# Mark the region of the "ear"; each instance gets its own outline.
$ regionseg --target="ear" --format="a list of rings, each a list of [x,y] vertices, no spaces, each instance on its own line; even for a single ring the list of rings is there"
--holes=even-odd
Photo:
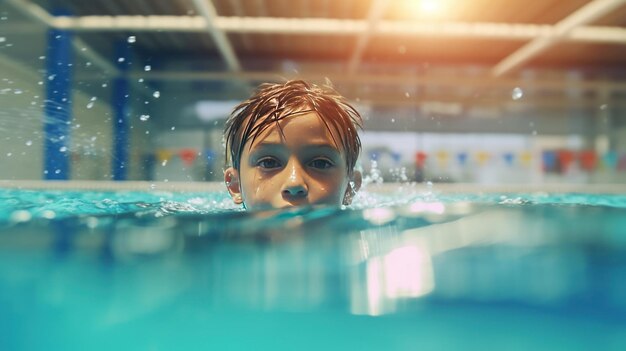
[[[350,205],[354,197],[360,188],[362,183],[362,175],[360,171],[354,170],[351,178],[345,193],[343,201],[343,205]]]
[[[233,200],[234,203],[238,205],[243,203],[243,199],[242,195],[238,171],[232,167],[228,167],[224,172],[224,180],[228,191]]]

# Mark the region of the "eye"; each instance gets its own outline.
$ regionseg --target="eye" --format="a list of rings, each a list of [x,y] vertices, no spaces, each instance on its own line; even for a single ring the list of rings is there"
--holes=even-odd
[[[257,162],[257,166],[266,169],[273,169],[281,167],[281,166],[280,162],[276,159],[271,157],[266,157],[261,159]]]
[[[313,159],[309,164],[309,166],[310,166],[317,169],[327,169],[332,167],[335,165],[330,160],[323,158]]]

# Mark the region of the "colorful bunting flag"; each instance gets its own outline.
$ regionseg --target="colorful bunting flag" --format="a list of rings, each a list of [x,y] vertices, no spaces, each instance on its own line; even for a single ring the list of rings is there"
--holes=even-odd
[[[461,152],[457,154],[457,159],[460,165],[463,166],[465,165],[467,161],[468,155],[466,152]]]
[[[582,169],[589,172],[593,171],[596,167],[597,161],[597,154],[592,150],[584,150],[579,153],[579,161]]]
[[[415,156],[415,162],[417,166],[418,167],[423,168],[425,163],[428,156],[425,152],[421,151],[418,151]]]
[[[531,152],[527,151],[523,151],[520,155],[519,158],[522,165],[526,167],[530,166],[533,156]]]
[[[515,158],[515,156],[513,153],[509,152],[505,153],[504,152],[503,157],[505,162],[508,166],[512,166]]]
[[[559,150],[557,153],[557,157],[558,159],[561,172],[566,172],[570,167],[574,160],[574,154],[572,151],[568,150]]]
[[[544,151],[543,151],[542,155],[543,169],[545,171],[552,171],[555,169],[557,156],[556,152],[548,150]]]
[[[400,153],[396,152],[391,152],[391,156],[395,163],[398,164],[400,163],[402,156]]]
[[[167,149],[158,149],[156,152],[156,154],[157,158],[160,163],[167,163],[172,157],[173,153],[171,150]]]
[[[449,156],[448,152],[444,150],[441,150],[436,153],[437,160],[440,167],[446,167],[448,162]]]
[[[476,159],[477,161],[480,166],[484,166],[491,158],[491,154],[487,152],[483,151],[479,151],[476,155]]]
[[[620,156],[618,163],[617,168],[619,171],[623,171],[626,170],[626,154]]]
[[[194,162],[197,156],[197,152],[195,149],[187,148],[188,149],[183,149],[179,150],[178,154],[181,159],[186,166],[191,166]]]
[[[602,158],[603,164],[606,169],[615,170],[618,162],[618,154],[614,151],[608,151],[608,152],[604,154]]]

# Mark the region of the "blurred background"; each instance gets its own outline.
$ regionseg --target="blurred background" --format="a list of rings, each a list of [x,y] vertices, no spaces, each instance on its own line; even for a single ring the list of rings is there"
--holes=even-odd
[[[248,97],[259,83],[301,79],[321,84],[328,83],[350,99],[365,117],[361,166],[371,180],[497,184],[578,183],[626,183],[626,0],[526,0],[131,0],[0,0],[0,180],[67,180],[221,181],[223,164],[222,130],[225,119],[238,102]]]

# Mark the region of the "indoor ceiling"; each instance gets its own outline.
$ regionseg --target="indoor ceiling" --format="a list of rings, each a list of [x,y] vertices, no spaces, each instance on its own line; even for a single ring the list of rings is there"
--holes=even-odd
[[[198,90],[198,82],[228,82],[233,96],[242,95],[235,87],[247,87],[261,81],[300,77],[312,80],[331,79],[334,83],[350,86],[348,95],[361,96],[366,89],[375,101],[399,104],[409,98],[407,86],[424,86],[419,96],[438,95],[437,86],[448,87],[445,99],[474,98],[478,94],[486,98],[497,98],[522,82],[533,80],[533,87],[545,100],[561,94],[574,82],[580,89],[590,92],[595,105],[597,96],[623,98],[626,90],[626,0],[540,0],[531,4],[526,0],[340,0],[3,0],[0,5],[5,21],[2,36],[22,39],[16,41],[34,43],[45,50],[45,36],[36,37],[44,28],[74,31],[76,52],[109,75],[121,73],[115,62],[115,43],[127,43],[132,36],[131,50],[135,61],[142,63],[131,68],[129,75],[178,85],[180,89]],[[32,55],[24,44],[0,50],[0,58],[37,66],[37,55]],[[77,70],[77,77],[88,77],[91,72]]]

